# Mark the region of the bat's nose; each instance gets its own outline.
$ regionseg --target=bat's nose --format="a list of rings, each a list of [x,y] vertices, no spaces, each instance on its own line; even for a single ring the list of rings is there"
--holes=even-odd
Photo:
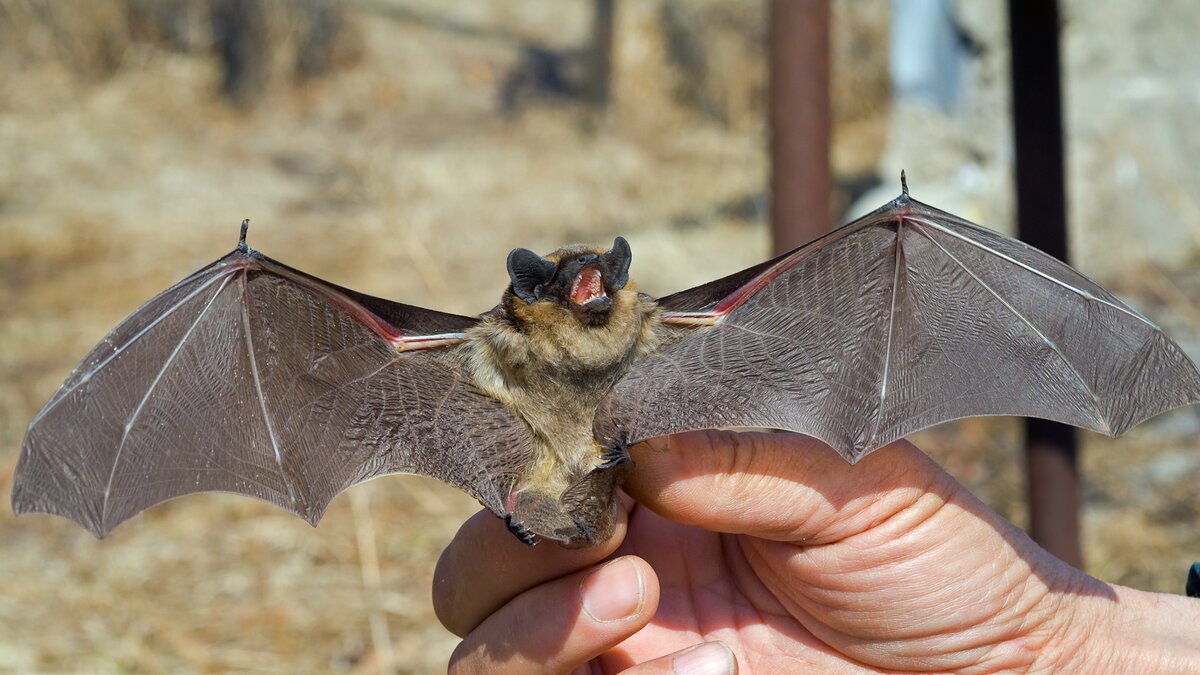
[[[587,253],[579,256],[577,260],[582,265],[599,264],[600,260],[600,255],[593,253]]]

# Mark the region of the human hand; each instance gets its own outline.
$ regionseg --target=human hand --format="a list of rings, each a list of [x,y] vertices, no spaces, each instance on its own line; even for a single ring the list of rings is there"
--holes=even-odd
[[[896,670],[979,672],[1134,666],[1184,666],[1192,636],[1181,622],[1197,625],[1200,602],[1109,586],[1055,559],[980,502],[912,445],[902,441],[877,451],[852,468],[821,442],[795,435],[702,432],[651,441],[654,451],[640,451],[626,488],[638,501],[623,501],[623,517],[612,540],[594,549],[528,548],[515,541],[499,521],[485,512],[466,522],[439,562],[433,600],[444,625],[465,638],[451,661],[451,672],[618,672],[770,672],[854,672]],[[688,671],[681,666],[706,662],[707,670]],[[1105,653],[1104,646],[1121,645],[1121,653]]]

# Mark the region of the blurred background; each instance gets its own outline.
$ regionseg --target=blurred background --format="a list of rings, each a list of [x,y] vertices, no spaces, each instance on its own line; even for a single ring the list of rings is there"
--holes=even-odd
[[[630,239],[639,287],[659,296],[745,267],[769,256],[768,5],[760,0],[518,0],[445,3],[429,0],[64,0],[0,0],[0,493],[7,497],[25,426],[87,349],[145,299],[234,247],[241,218],[251,217],[250,245],[298,268],[366,293],[464,314],[489,310],[507,282],[503,256],[516,245],[547,252],[565,243]],[[0,511],[0,671],[133,671],[440,672],[456,641],[433,618],[428,590],[437,554],[477,503],[431,480],[391,476],[356,488],[334,502],[319,528],[253,500],[222,495],[191,496],[150,510],[100,541],[65,519]],[[1200,55],[1194,46],[1200,3],[1067,0],[1060,2],[1068,208],[1073,263],[1161,325],[1195,358],[1200,356]],[[833,1],[829,23],[832,198],[815,222],[843,222],[898,195],[902,167],[915,197],[999,230],[1014,230],[1007,6],[998,0]],[[1118,440],[1082,435],[1085,568],[1102,579],[1146,589],[1181,593],[1188,563],[1200,557],[1200,408],[1166,414]],[[941,426],[914,439],[993,508],[1026,526],[1021,432],[1013,420],[995,418]]]

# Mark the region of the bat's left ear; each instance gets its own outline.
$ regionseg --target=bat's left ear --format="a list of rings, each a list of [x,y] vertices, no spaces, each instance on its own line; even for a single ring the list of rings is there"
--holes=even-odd
[[[543,289],[554,277],[557,267],[555,263],[547,260],[532,251],[522,248],[512,250],[508,257],[507,266],[514,294],[527,303],[532,303],[540,299]]]
[[[614,241],[611,250],[602,256],[610,275],[609,279],[613,288],[618,290],[624,287],[628,280],[628,272],[632,257],[630,246],[623,237],[617,236]]]

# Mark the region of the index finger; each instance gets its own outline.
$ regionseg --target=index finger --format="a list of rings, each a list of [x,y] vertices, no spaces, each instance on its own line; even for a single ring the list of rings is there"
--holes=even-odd
[[[520,593],[545,582],[586,568],[610,556],[624,539],[627,525],[627,508],[624,501],[618,500],[617,524],[611,539],[594,547],[569,549],[548,541],[532,547],[521,542],[509,532],[504,523],[485,508],[465,522],[442,554],[436,566],[433,585],[433,601],[435,612],[445,628],[461,637],[470,632],[487,617]]]

